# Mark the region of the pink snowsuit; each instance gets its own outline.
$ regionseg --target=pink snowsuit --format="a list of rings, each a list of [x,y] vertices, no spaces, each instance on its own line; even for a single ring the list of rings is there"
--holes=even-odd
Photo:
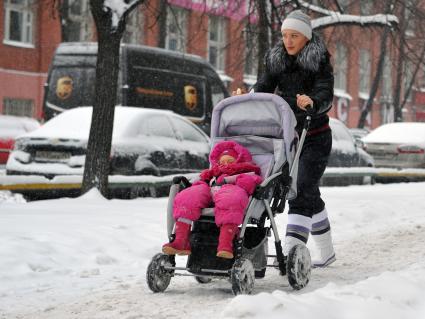
[[[175,220],[182,218],[192,221],[199,219],[201,214],[201,209],[214,206],[215,222],[219,227],[225,224],[234,224],[238,225],[242,223],[245,209],[248,203],[249,197],[254,191],[257,184],[261,183],[260,168],[252,162],[252,157],[248,150],[239,144],[233,141],[223,141],[216,144],[212,150],[209,157],[211,168],[201,172],[200,176],[200,180],[177,194],[174,201],[173,212],[173,216]],[[223,165],[218,164],[222,153],[231,152],[237,161]]]

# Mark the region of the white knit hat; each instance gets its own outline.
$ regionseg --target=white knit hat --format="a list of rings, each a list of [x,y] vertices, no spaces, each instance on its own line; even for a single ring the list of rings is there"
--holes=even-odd
[[[300,10],[295,10],[290,13],[283,22],[281,28],[282,32],[285,29],[289,29],[297,31],[301,33],[305,36],[310,40],[312,37],[312,29],[311,22],[309,16],[304,13]]]

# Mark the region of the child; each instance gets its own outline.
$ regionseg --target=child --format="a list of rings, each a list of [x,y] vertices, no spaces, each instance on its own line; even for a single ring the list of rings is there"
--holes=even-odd
[[[233,240],[238,231],[238,225],[242,223],[245,209],[248,203],[249,197],[254,191],[257,184],[261,183],[260,168],[252,162],[252,157],[248,150],[234,141],[221,141],[214,146],[209,157],[211,168],[201,172],[200,179],[191,186],[178,193],[175,198],[173,208],[173,216],[176,221],[175,230],[175,238],[173,242],[164,244],[162,248],[163,253],[170,255],[189,255],[191,251],[189,239],[192,222],[200,218],[202,208],[210,207],[214,204],[215,221],[220,230],[219,241],[217,252],[218,257],[229,259],[233,259]]]

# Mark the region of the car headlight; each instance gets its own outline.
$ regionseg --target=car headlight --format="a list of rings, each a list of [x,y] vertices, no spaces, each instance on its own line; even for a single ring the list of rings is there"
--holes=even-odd
[[[23,139],[17,139],[14,144],[14,150],[19,150],[21,151],[25,149],[25,140]]]
[[[83,167],[85,163],[86,156],[84,155],[80,155],[78,156],[72,156],[68,161],[68,165],[71,167]]]
[[[12,152],[12,156],[18,161],[25,164],[29,163],[31,160],[31,154],[20,150],[15,150]]]

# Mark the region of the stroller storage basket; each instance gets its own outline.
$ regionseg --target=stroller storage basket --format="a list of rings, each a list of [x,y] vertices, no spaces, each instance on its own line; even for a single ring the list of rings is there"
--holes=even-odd
[[[192,252],[187,261],[187,267],[190,272],[197,274],[211,274],[210,272],[200,270],[203,269],[230,270],[235,259],[224,259],[216,256],[218,243],[219,229],[214,222],[213,218],[203,217],[204,218],[193,223],[192,232],[190,238],[190,243]],[[218,275],[215,272],[214,275]]]

